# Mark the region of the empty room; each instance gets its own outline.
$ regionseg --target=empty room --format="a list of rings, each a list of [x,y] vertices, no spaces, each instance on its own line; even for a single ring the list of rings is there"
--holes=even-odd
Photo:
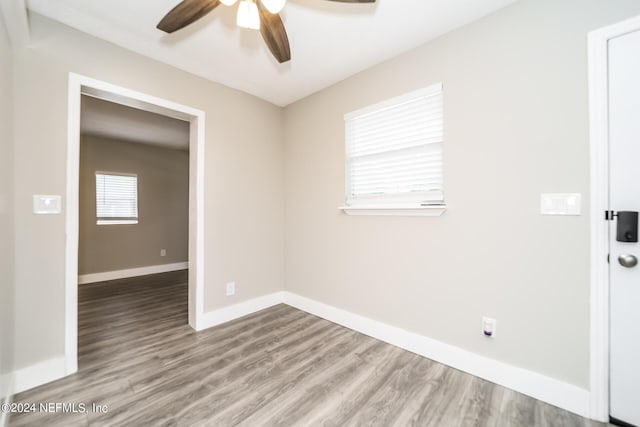
[[[640,1],[627,0],[0,0],[0,426],[640,426],[640,245],[638,241],[640,153]]]

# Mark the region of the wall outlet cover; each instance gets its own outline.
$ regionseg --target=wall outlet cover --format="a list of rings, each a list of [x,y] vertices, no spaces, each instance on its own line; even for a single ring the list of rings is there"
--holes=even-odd
[[[485,337],[494,338],[496,334],[496,326],[497,322],[495,319],[483,316],[482,319],[482,332]]]
[[[230,296],[235,295],[235,282],[230,282],[226,284],[226,296]]]

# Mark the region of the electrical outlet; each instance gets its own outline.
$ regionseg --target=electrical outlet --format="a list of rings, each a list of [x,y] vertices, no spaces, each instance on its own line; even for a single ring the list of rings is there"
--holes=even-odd
[[[495,319],[487,317],[482,317],[482,332],[484,336],[490,338],[494,338],[496,334],[496,326],[497,322]]]
[[[230,296],[235,295],[236,286],[235,282],[228,282],[226,285],[226,296]]]
[[[161,249],[160,254],[161,258],[162,257],[166,256],[166,249]]]

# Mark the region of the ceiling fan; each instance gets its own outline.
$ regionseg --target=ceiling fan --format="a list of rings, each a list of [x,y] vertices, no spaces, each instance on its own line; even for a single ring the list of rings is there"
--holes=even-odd
[[[288,37],[283,23],[279,13],[285,5],[286,0],[240,0],[237,17],[238,26],[251,29],[259,29],[266,44],[278,62],[283,63],[291,60],[291,55]],[[222,3],[227,6],[233,6],[237,0],[184,0],[167,13],[157,26],[157,28],[167,33],[172,33],[191,24],[206,15]],[[377,0],[327,0],[336,2],[349,3],[373,3]]]

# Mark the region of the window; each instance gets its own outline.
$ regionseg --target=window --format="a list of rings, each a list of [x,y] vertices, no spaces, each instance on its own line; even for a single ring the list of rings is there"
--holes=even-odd
[[[96,172],[96,213],[98,225],[127,224],[138,224],[137,178],[137,175],[112,174]]]
[[[346,143],[346,193],[347,205],[346,209],[396,209],[427,210],[435,207],[444,212],[443,175],[443,107],[442,84],[437,84],[345,115]]]

